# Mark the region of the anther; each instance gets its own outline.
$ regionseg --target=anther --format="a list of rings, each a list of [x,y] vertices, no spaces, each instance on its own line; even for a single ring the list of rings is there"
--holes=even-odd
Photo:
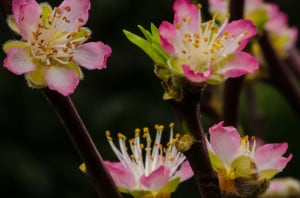
[[[71,7],[70,6],[66,6],[64,9],[68,12],[72,11],[71,10]]]

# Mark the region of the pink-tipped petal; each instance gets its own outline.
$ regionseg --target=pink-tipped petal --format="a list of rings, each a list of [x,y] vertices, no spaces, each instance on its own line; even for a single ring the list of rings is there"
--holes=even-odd
[[[196,5],[191,3],[189,0],[176,0],[173,5],[174,15],[174,25],[181,24],[182,27],[179,29],[184,30],[186,30],[190,32],[194,32],[199,31],[199,25],[201,22],[201,18],[200,9],[198,9]],[[189,20],[187,21],[190,21],[183,25],[183,22]]]
[[[42,12],[42,10],[39,4],[34,0],[13,0],[12,3],[12,9],[14,17],[15,22],[18,27],[23,38],[27,39],[29,35],[33,32],[35,32],[37,27],[40,22],[40,16]]]
[[[21,75],[35,70],[36,66],[33,63],[31,58],[26,50],[15,47],[11,47],[7,52],[7,56],[4,60],[4,67],[8,69],[10,71],[18,75]]]
[[[226,1],[222,0],[209,0],[208,3],[209,3],[209,7],[211,12],[215,13],[217,12],[222,14],[226,14],[228,9],[227,8],[228,3]]]
[[[194,173],[193,172],[191,167],[188,161],[185,161],[181,166],[179,170],[176,172],[175,177],[178,176],[180,177],[180,182],[186,181],[187,180],[192,177]]]
[[[61,68],[53,66],[46,70],[45,77],[45,79],[49,88],[58,92],[64,96],[67,96],[73,93],[79,82],[78,75],[77,77],[77,72],[73,70],[69,70],[65,68]]]
[[[129,190],[134,188],[136,184],[136,181],[134,176],[131,170],[123,165],[121,162],[113,162],[105,161],[104,163],[112,177],[114,181],[118,187],[122,187]]]
[[[276,143],[274,144],[267,144],[260,147],[255,151],[253,158],[256,164],[260,170],[271,169],[277,169],[278,167],[278,163],[280,160],[282,156],[286,151],[288,147],[288,144],[286,143]]]
[[[273,31],[279,33],[283,31],[287,28],[288,28],[288,18],[286,14],[281,12],[279,13],[277,13],[276,16],[267,22],[265,26],[266,30],[271,31]]]
[[[251,38],[257,33],[257,29],[253,22],[250,20],[236,20],[226,25],[226,26],[223,31],[224,33],[227,32],[228,32],[229,35],[235,35],[236,37],[240,35],[243,35],[239,41],[240,41],[240,45],[239,46],[235,51],[240,51],[245,48],[245,47]]]
[[[207,80],[211,77],[213,70],[212,68],[209,69],[205,72],[200,73],[199,71],[199,73],[195,72],[191,69],[190,69],[189,65],[183,64],[185,65],[182,65],[183,70],[185,75],[187,79],[193,82],[199,83],[203,82]]]
[[[140,179],[140,183],[147,188],[154,191],[159,189],[165,185],[169,180],[169,176],[170,172],[169,168],[165,166],[161,166],[155,170],[148,176],[143,175]]]
[[[259,63],[257,59],[249,54],[244,52],[237,52],[235,55],[234,59],[233,59],[226,63],[226,64],[223,69],[218,70],[218,73],[223,75],[228,78],[238,77],[249,73],[252,73],[258,69],[259,65]]]
[[[277,167],[276,168],[281,170],[285,168],[288,162],[292,159],[293,155],[291,154],[290,153],[288,157],[281,157],[278,162],[277,165]]]
[[[161,44],[163,49],[167,52],[173,55],[175,55],[175,48],[173,44],[174,43],[176,42],[176,28],[171,24],[169,22],[163,21],[161,25],[159,27],[158,32],[159,30],[160,40]]]
[[[64,25],[64,30],[68,31],[72,30],[76,30],[79,26],[83,26],[86,23],[89,16],[89,10],[91,5],[90,4],[90,0],[64,0],[59,7],[62,11],[62,15],[66,16],[69,21],[70,21],[69,25]]]
[[[239,153],[240,145],[240,136],[236,128],[229,126],[224,127],[222,122],[218,123],[210,128],[209,127],[210,141],[212,148],[216,155],[230,165],[231,163],[234,159]]]
[[[107,58],[111,55],[112,51],[110,47],[106,45],[99,41],[100,42],[91,42],[83,44],[76,49],[74,51],[74,61],[84,68],[92,70],[93,69],[101,69],[106,68]]]

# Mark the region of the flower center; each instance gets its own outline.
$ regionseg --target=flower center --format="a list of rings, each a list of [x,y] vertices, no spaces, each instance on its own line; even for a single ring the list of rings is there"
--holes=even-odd
[[[74,51],[78,46],[88,39],[89,39],[90,35],[88,34],[80,34],[83,30],[79,27],[74,31],[69,31],[65,28],[69,26],[71,22],[65,14],[71,11],[71,7],[67,6],[64,10],[64,12],[59,8],[54,8],[50,13],[45,15],[41,15],[41,23],[37,27],[30,37],[27,42],[30,47],[32,55],[34,58],[42,62],[48,66],[52,66],[54,64],[68,64],[72,61],[73,57]],[[78,21],[83,23],[83,20],[79,18]]]
[[[119,144],[120,150],[114,144],[109,131],[106,132],[107,138],[113,150],[117,156],[120,161],[127,167],[131,169],[137,180],[143,175],[148,176],[155,170],[161,166],[167,166],[170,170],[170,177],[173,176],[179,167],[185,159],[184,155],[178,152],[175,146],[175,143],[179,136],[178,133],[174,139],[173,136],[173,128],[174,124],[172,122],[170,125],[170,136],[169,141],[165,147],[162,146],[161,141],[162,132],[164,127],[161,125],[156,125],[155,128],[157,132],[154,142],[153,143],[149,131],[149,129],[145,127],[142,131],[144,136],[142,136],[145,140],[145,146],[141,141],[140,135],[141,131],[140,129],[135,129],[135,137],[129,140],[130,150],[131,148],[131,154],[128,153],[125,141],[126,141],[127,137],[120,133],[118,135],[119,140]]]
[[[218,15],[218,14],[213,15],[213,19],[205,23],[196,24],[199,27],[193,27],[194,31],[195,32],[191,32],[191,28],[190,23],[194,20],[189,17],[183,18],[182,22],[177,24],[176,27],[181,38],[178,45],[178,49],[179,57],[184,59],[188,61],[190,68],[197,72],[204,72],[213,65],[215,65],[223,61],[228,59],[228,55],[232,54],[239,46],[241,43],[241,38],[249,33],[245,32],[239,35],[235,35],[234,33],[230,34],[226,31],[224,29],[228,23],[229,15],[226,16],[226,19],[223,24],[219,27],[215,21]]]

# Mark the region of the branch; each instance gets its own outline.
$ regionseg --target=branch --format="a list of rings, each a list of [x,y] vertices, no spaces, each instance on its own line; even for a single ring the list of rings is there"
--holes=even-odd
[[[56,92],[49,89],[44,89],[44,93],[49,102],[50,103],[60,119],[80,156],[87,168],[87,173],[91,180],[99,196],[103,198],[121,198],[121,196],[117,189],[115,184],[112,179],[105,166],[102,158],[96,147],[79,115],[70,97],[65,97]]]
[[[222,112],[222,116],[225,125],[237,126],[238,121],[239,105],[239,99],[242,86],[244,79],[243,75],[242,77],[234,78],[233,78],[226,80],[224,90]],[[231,0],[230,3],[230,17],[231,15],[230,21],[237,20],[243,18],[244,4],[244,0]]]
[[[219,186],[218,178],[211,165],[209,157],[206,143],[205,139],[205,135],[202,127],[200,111],[200,102],[198,94],[191,94],[185,96],[183,100],[179,102],[173,101],[169,101],[178,117],[181,123],[184,132],[193,136],[194,140],[190,148],[183,152],[187,158],[191,166],[194,173],[194,177],[201,192],[203,198],[217,198],[221,197]]]
[[[271,43],[267,32],[263,32],[263,33],[259,38],[259,43],[264,55],[267,64],[271,79],[270,78],[270,83],[272,83],[285,97],[290,104],[291,106],[298,114],[300,117],[300,91],[298,86],[297,86],[288,70],[288,65],[285,64],[278,56]]]

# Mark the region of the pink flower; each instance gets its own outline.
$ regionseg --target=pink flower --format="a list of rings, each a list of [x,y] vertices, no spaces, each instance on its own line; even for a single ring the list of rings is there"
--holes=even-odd
[[[282,56],[286,56],[285,52],[287,52],[296,45],[298,34],[298,29],[295,27],[289,27],[288,20],[288,16],[284,13],[280,11],[278,5],[274,3],[266,3],[266,6],[269,20],[266,24],[265,29],[270,33],[270,37],[274,46],[277,51]]]
[[[228,78],[235,77],[254,72],[258,67],[258,63],[256,59],[249,54],[242,51],[249,41],[256,33],[256,27],[251,21],[245,20],[239,20],[228,24],[228,16],[224,23],[219,26],[215,23],[216,14],[212,20],[206,22],[202,22],[200,10],[201,6],[192,4],[187,0],[176,0],[173,6],[174,12],[174,19],[173,24],[165,21],[159,26],[159,31],[162,48],[169,53],[170,57],[167,63],[174,76],[185,76],[190,82],[200,83],[205,81],[209,83],[218,83],[223,81]]]
[[[247,136],[241,138],[238,132],[235,128],[230,126],[224,127],[222,121],[209,129],[210,139],[207,143],[211,161],[214,169],[218,174],[221,190],[227,194],[231,193],[240,196],[244,196],[251,192],[251,188],[254,191],[263,186],[266,188],[266,181],[270,179],[284,168],[291,159],[292,157],[292,153],[287,157],[282,156],[286,151],[288,147],[287,143],[266,144],[256,148],[256,143],[254,138],[251,145]],[[246,193],[243,188],[248,183],[249,185]],[[261,189],[262,191],[266,189]]]
[[[265,193],[258,197],[261,198],[284,198],[299,197],[300,195],[300,181],[294,178],[290,177],[285,177],[287,178],[276,178],[271,180],[270,183],[269,187]]]
[[[121,192],[128,193],[136,197],[144,197],[140,195],[151,195],[155,196],[164,194],[170,196],[171,193],[175,191],[179,183],[189,179],[193,174],[190,166],[183,154],[178,152],[175,146],[175,143],[178,137],[173,138],[173,124],[169,124],[171,128],[169,141],[165,147],[160,143],[163,129],[163,126],[156,126],[157,133],[153,144],[147,127],[143,129],[143,138],[145,138],[146,146],[141,142],[140,133],[140,129],[135,129],[135,137],[129,140],[129,147],[131,151],[131,154],[128,153],[126,143],[125,144],[126,137],[122,134],[118,134],[120,149],[115,146],[109,132],[107,130],[107,138],[113,150],[120,162],[114,162],[106,161],[105,163],[115,182]],[[139,196],[135,196],[137,192],[139,192]]]
[[[51,89],[56,91],[65,96],[73,93],[83,75],[78,65],[88,69],[101,69],[106,68],[106,63],[107,59],[111,54],[111,48],[101,42],[89,42],[84,44],[90,37],[91,31],[83,26],[86,22],[88,18],[88,12],[90,8],[90,0],[64,0],[59,7],[52,9],[50,5],[46,3],[39,4],[34,0],[12,0],[12,6],[13,16],[8,16],[8,23],[12,30],[21,35],[22,39],[19,41],[16,40],[5,43],[3,48],[7,55],[4,61],[4,66],[10,71],[18,75],[24,74],[29,85],[35,88],[43,88],[48,86]]]
[[[251,20],[255,23],[259,30],[267,30],[269,33],[273,44],[279,55],[283,57],[286,56],[286,52],[290,49],[296,45],[298,34],[297,28],[293,27],[289,27],[288,22],[288,18],[286,14],[280,11],[278,5],[274,3],[267,3],[260,0],[245,0],[244,13],[244,18],[250,20]],[[213,13],[220,13],[221,17],[217,18],[223,21],[225,16],[228,12],[229,5],[229,1],[225,0],[209,0],[210,11]],[[259,53],[255,56],[261,56]]]

